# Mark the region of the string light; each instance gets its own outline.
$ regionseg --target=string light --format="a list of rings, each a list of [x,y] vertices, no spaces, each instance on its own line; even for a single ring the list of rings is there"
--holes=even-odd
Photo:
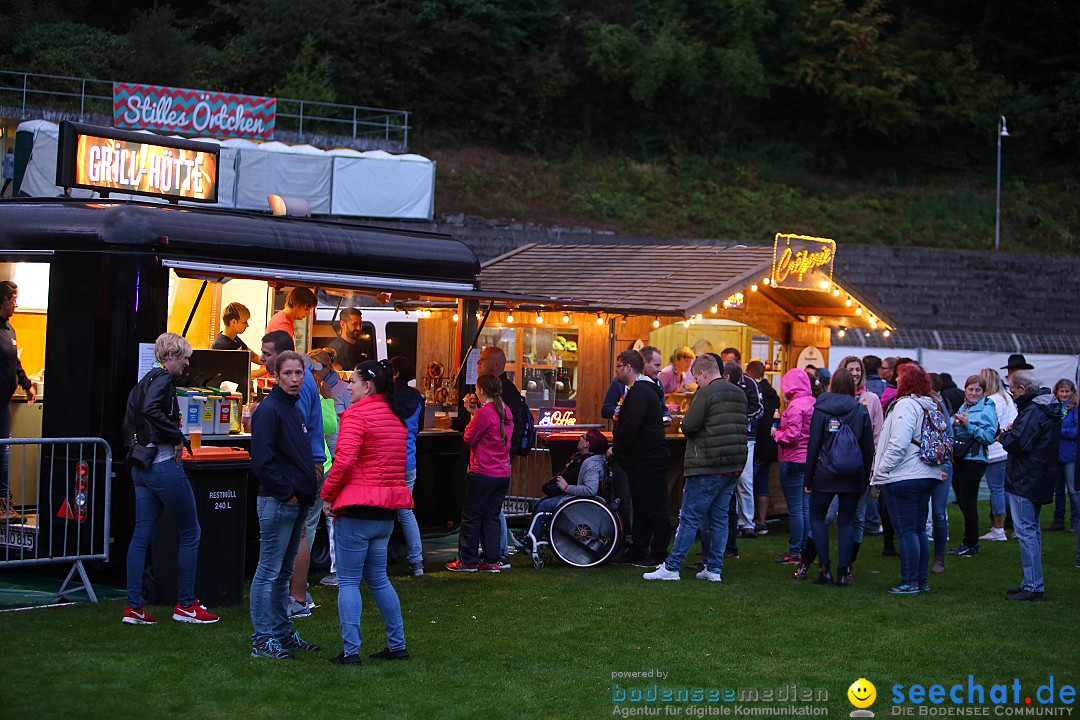
[[[862,315],[863,310],[862,309],[861,307],[857,307],[855,312],[856,312],[857,315]]]
[[[655,328],[659,328],[660,326],[660,322],[658,318],[655,318],[653,322],[653,327]]]
[[[883,337],[888,338],[890,335],[891,334],[889,330],[887,328],[883,333]]]
[[[839,297],[840,293],[840,292],[839,288],[837,288],[833,290],[833,294],[835,297]]]
[[[514,321],[514,317],[512,312],[508,314],[507,318],[507,322],[509,323],[513,323]]]
[[[714,314],[718,312],[718,306],[714,304],[714,305],[711,306],[710,311]]]
[[[842,338],[845,337],[846,332],[845,328],[841,327],[838,332],[838,337]]]
[[[597,313],[597,318],[596,322],[598,325],[602,325],[604,321],[603,320],[601,313]]]
[[[751,287],[751,291],[753,292],[757,292],[758,290],[758,286],[757,284],[753,284]]]
[[[536,325],[537,324],[543,324],[543,315],[538,312],[535,318]]]
[[[699,312],[696,316],[696,318],[699,322],[700,321],[703,319],[703,315],[700,313]]]
[[[845,301],[845,305],[848,307],[852,306],[852,302],[851,298],[849,298]]]
[[[459,313],[455,312],[452,317],[453,322],[458,322],[459,320]]]
[[[762,284],[766,285],[770,285],[770,278],[767,277],[762,279]]]
[[[562,317],[562,322],[565,323],[569,323],[570,319],[569,315],[568,313],[564,313]]]

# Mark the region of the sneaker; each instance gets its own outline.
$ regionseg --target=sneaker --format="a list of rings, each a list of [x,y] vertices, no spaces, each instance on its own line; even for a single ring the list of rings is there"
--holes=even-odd
[[[738,530],[738,537],[742,538],[753,539],[757,537],[757,535],[754,529],[749,527],[745,527]]]
[[[280,641],[280,645],[286,650],[301,650],[311,652],[319,651],[321,649],[319,645],[312,643],[303,640],[295,630],[291,635],[284,640]]]
[[[197,598],[192,605],[187,607],[183,607],[177,604],[171,619],[180,622],[198,624],[210,624],[215,623],[219,620],[218,616],[209,613],[206,608],[199,603]]]
[[[634,567],[643,568],[656,568],[658,564],[662,564],[662,560],[660,563],[645,558],[630,561],[630,565]]]
[[[511,565],[507,560],[502,560],[497,564],[500,570],[506,570],[511,569]]]
[[[137,609],[126,607],[122,619],[122,623],[126,624],[139,625],[143,624],[148,625],[155,624],[156,620],[147,613],[144,607]]]
[[[347,655],[343,652],[338,655],[329,659],[330,663],[341,665],[362,665],[362,660],[358,654],[352,655]]]
[[[644,557],[639,555],[633,554],[629,550],[618,555],[612,559],[611,563],[617,565],[631,565],[647,567],[654,567],[656,564],[650,565],[646,564],[642,565],[637,564],[644,562]]]
[[[1053,522],[1045,528],[1045,531],[1061,531],[1065,530],[1065,526],[1063,522]]]
[[[713,582],[721,582],[722,580],[721,573],[706,569],[696,574],[696,578]]]
[[[740,559],[739,553],[733,550],[725,551],[724,558],[727,559]]]
[[[369,655],[369,658],[373,659],[388,660],[407,660],[411,658],[407,650],[403,648],[396,650],[392,650],[387,647],[380,651]]]
[[[288,614],[290,618],[303,618],[311,616],[311,611],[306,602],[300,602],[290,597],[288,607]]]
[[[989,532],[979,538],[980,540],[995,541],[1007,541],[1008,538],[1003,528],[991,528]]]
[[[671,571],[663,564],[659,564],[653,572],[643,574],[643,578],[647,580],[682,580],[679,571]]]
[[[305,599],[305,606],[310,610],[316,609],[317,605],[313,600],[309,592],[306,592]]]
[[[864,535],[878,536],[883,534],[883,530],[882,526],[878,524],[864,529]]]
[[[931,572],[935,574],[940,574],[944,572],[945,568],[944,561],[941,559],[935,559]]]
[[[465,563],[459,558],[445,565],[447,569],[453,572],[477,572],[479,564],[473,563]]]
[[[754,525],[754,532],[759,536],[767,535],[769,531],[768,530],[765,524],[760,523]]]
[[[294,659],[294,655],[283,648],[281,643],[276,639],[272,637],[252,644],[251,657],[256,658],[268,658],[278,660],[283,660]]]
[[[422,562],[418,562],[416,563],[410,563],[409,567],[410,575],[414,577],[420,577],[424,575],[424,567]]]
[[[931,590],[929,583],[924,583],[919,586],[919,594],[925,593],[929,593]]]
[[[331,573],[326,576],[320,580],[320,585],[333,586],[338,586],[338,581],[336,573]]]
[[[1020,592],[1007,596],[1006,600],[1017,601],[1040,602],[1045,601],[1044,592],[1037,592],[1022,590]]]
[[[500,573],[500,563],[496,562],[497,563],[481,563],[477,565],[476,570],[477,572]]]
[[[789,565],[801,563],[801,554],[789,551],[775,560],[776,563]]]
[[[956,548],[948,550],[946,554],[963,557],[973,557],[979,554],[979,546],[971,546],[961,545]]]
[[[915,583],[911,583],[907,584],[902,584],[888,590],[888,594],[901,595],[912,595],[917,594],[921,591],[919,585]]]
[[[809,568],[809,564],[804,564],[800,562],[796,570],[792,573],[792,578],[797,580],[801,580],[805,579]]]

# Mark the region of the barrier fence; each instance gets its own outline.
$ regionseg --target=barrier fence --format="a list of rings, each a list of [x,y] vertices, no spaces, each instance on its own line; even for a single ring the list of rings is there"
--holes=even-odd
[[[513,456],[511,480],[503,505],[504,514],[508,519],[525,518],[529,516],[532,503],[544,495],[540,487],[553,477],[551,462],[550,451],[543,443],[543,434],[538,434],[537,441],[528,456]]]
[[[0,517],[0,568],[29,565],[73,562],[72,567],[57,593],[61,597],[82,590],[86,591],[92,602],[98,602],[83,565],[87,560],[108,560],[110,522],[112,471],[112,449],[101,438],[0,438],[0,452],[9,456],[9,501],[7,517]],[[81,585],[67,586],[76,576]]]

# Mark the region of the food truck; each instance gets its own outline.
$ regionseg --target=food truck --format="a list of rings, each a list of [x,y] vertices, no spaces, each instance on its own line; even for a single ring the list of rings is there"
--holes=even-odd
[[[479,302],[544,302],[545,298],[479,290],[476,278],[480,266],[470,248],[446,236],[295,217],[203,208],[186,202],[210,201],[214,196],[216,145],[64,123],[58,158],[58,179],[64,186],[92,189],[102,196],[89,200],[66,198],[0,200],[0,261],[7,276],[16,280],[29,307],[13,316],[25,371],[40,383],[35,422],[20,426],[16,434],[33,438],[104,438],[117,458],[123,458],[120,430],[128,392],[153,360],[153,340],[166,329],[187,335],[198,355],[177,385],[215,386],[231,377],[247,404],[251,366],[247,352],[207,350],[225,302],[231,297],[248,297],[253,318],[247,344],[258,349],[263,330],[253,321],[277,309],[288,288],[303,286],[340,303],[362,299],[389,307],[431,303],[460,309],[458,342],[477,326],[472,312]],[[431,427],[418,442],[417,518],[423,530],[449,532],[458,524],[465,467],[459,432]],[[62,477],[51,477],[45,459],[28,473],[42,476],[39,497],[15,498],[37,537],[78,535],[87,529],[52,506],[75,499]],[[111,504],[112,528],[108,538],[115,567],[121,571],[133,520],[133,495],[123,462],[115,461],[97,477],[116,473],[111,496],[103,499],[105,483],[87,489],[91,508]],[[334,335],[328,324],[309,318],[296,332],[298,351]],[[244,445],[247,435],[232,422],[203,435],[204,444]],[[117,199],[117,193],[159,200]],[[456,358],[447,358],[445,366],[457,369]]]

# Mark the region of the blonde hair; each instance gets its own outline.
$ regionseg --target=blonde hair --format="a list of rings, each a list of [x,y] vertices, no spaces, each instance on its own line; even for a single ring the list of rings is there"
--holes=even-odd
[[[189,342],[183,337],[175,333],[166,332],[157,337],[155,344],[155,357],[158,362],[165,362],[169,355],[185,357],[189,357],[192,353],[192,348]]]
[[[998,371],[992,368],[985,368],[978,373],[980,377],[984,382],[984,389],[986,396],[994,395],[1002,391],[1002,382]]]

